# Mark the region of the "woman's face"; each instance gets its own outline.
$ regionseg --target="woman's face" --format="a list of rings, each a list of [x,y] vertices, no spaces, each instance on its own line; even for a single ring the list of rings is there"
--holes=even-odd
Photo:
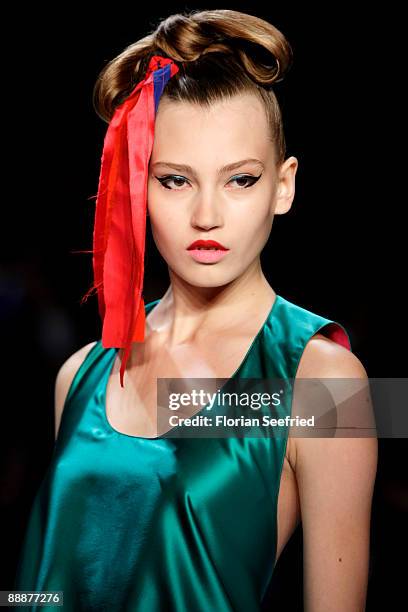
[[[243,94],[226,101],[217,102],[207,109],[189,103],[161,100],[156,117],[154,143],[149,165],[148,186],[148,210],[155,244],[172,272],[192,285],[200,287],[219,287],[232,281],[244,273],[259,256],[270,234],[274,215],[286,212],[290,207],[294,193],[294,177],[296,170],[296,157],[286,160],[281,179],[275,164],[274,147],[268,137],[267,119],[261,101],[251,94]],[[196,260],[187,249],[193,242],[200,239],[217,241],[229,250],[220,260],[209,263]],[[249,159],[235,168],[221,169],[225,166]]]

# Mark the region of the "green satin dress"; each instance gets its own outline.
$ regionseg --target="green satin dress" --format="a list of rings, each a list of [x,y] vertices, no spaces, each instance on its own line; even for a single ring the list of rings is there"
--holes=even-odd
[[[21,552],[14,586],[14,590],[63,591],[64,611],[83,612],[252,612],[259,611],[275,566],[277,543],[277,501],[288,436],[274,437],[176,438],[170,437],[146,438],[124,434],[113,429],[106,418],[105,395],[108,378],[118,349],[104,349],[100,339],[92,348],[74,377],[68,393],[51,462],[34,500]],[[320,332],[351,350],[350,339],[343,326],[303,308],[278,295],[269,314],[232,378],[294,378],[305,346],[313,335]],[[146,315],[160,300],[145,305]],[[41,610],[45,607],[30,606],[23,610]]]

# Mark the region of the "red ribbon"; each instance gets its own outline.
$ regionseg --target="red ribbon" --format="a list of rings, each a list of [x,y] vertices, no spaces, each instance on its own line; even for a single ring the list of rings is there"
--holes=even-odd
[[[145,78],[137,84],[125,101],[116,108],[105,135],[96,205],[93,241],[93,258],[94,284],[91,290],[97,289],[99,314],[103,322],[102,343],[103,348],[125,348],[120,369],[120,383],[122,387],[124,374],[130,353],[132,342],[143,342],[145,333],[145,304],[142,296],[144,273],[148,167],[154,140],[155,106],[154,71],[170,63],[171,77],[180,69],[171,59],[155,55],[150,60]]]

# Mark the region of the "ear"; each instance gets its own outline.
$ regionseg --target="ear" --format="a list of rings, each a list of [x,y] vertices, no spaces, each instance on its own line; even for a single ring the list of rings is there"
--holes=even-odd
[[[295,194],[295,177],[298,166],[298,160],[293,156],[291,156],[282,163],[278,171],[277,186],[275,198],[275,208],[274,213],[275,215],[284,214],[290,210]]]

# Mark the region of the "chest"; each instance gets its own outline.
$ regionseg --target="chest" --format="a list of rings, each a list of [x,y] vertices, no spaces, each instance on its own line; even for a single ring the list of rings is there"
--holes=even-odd
[[[156,339],[146,341],[144,345],[138,345],[134,353],[134,358],[125,374],[125,388],[121,387],[119,381],[120,357],[117,353],[107,384],[105,408],[108,421],[114,429],[125,434],[152,438],[164,433],[170,429],[167,418],[158,418],[161,409],[158,402],[157,385],[157,378],[191,379],[210,379],[202,384],[206,391],[212,393],[216,391],[217,379],[222,378],[229,379],[240,366],[249,350],[254,339],[254,333],[236,330],[233,334],[223,335],[223,342],[219,343],[219,337],[211,336],[201,339],[199,343],[185,343],[170,348]],[[199,411],[200,407],[186,408],[183,413],[184,416],[192,416]]]

